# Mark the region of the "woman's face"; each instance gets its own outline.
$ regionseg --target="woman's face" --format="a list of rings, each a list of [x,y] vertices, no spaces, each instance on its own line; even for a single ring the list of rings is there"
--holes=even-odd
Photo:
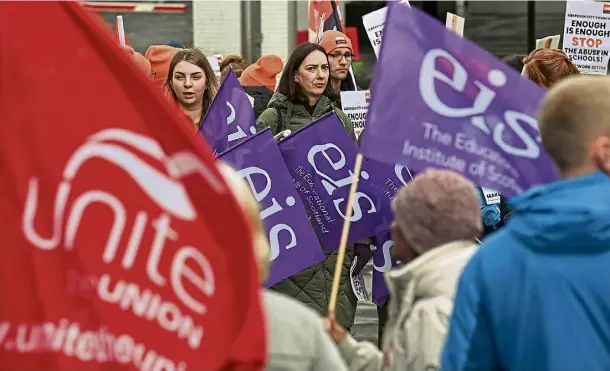
[[[206,87],[206,79],[204,71],[199,67],[186,61],[182,61],[175,65],[172,77],[172,87],[180,104],[186,108],[197,107],[202,106],[203,98]]]
[[[324,93],[329,77],[329,67],[326,55],[320,51],[316,50],[308,55],[302,62],[297,71],[295,78],[297,82],[301,87],[306,95],[310,97],[319,97]]]

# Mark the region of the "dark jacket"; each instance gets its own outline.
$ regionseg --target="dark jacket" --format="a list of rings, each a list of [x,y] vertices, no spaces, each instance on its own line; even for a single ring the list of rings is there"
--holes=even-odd
[[[349,118],[330,101],[326,96],[322,96],[314,108],[313,115],[309,114],[303,104],[293,103],[285,96],[276,92],[270,102],[267,110],[262,113],[257,121],[257,130],[262,130],[269,127],[274,135],[280,130],[289,129],[293,132],[303,127],[327,113],[334,111],[340,119],[351,137],[355,142],[355,134]],[[326,257],[325,261],[317,264],[291,277],[282,281],[271,288],[297,299],[317,311],[320,315],[325,316],[328,306],[337,256],[337,252],[325,252]],[[340,289],[336,310],[336,316],[339,323],[349,329],[354,322],[357,299],[352,290],[349,272],[353,257],[353,247],[348,246],[342,270]],[[278,109],[280,112],[283,122],[278,126]]]
[[[244,91],[254,99],[254,104],[253,108],[257,119],[267,107],[274,93],[265,86],[244,86]]]

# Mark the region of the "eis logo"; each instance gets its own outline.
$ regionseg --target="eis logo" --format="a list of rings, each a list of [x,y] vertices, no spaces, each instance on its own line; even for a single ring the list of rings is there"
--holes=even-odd
[[[371,95],[370,97],[370,93],[371,92],[367,91],[365,93],[365,99],[366,103],[370,103]]]
[[[605,14],[609,14],[610,12],[610,4],[603,4],[603,13]]]

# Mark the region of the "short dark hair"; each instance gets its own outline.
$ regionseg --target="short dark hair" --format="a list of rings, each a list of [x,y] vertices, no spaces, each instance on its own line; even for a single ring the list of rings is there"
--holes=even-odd
[[[313,52],[318,51],[322,52],[328,59],[328,55],[322,46],[312,43],[305,43],[300,45],[293,51],[286,64],[281,77],[277,90],[281,94],[285,95],[289,100],[293,102],[308,103],[308,100],[299,83],[295,81],[295,75],[306,57]],[[333,99],[337,98],[337,94],[333,92],[330,83],[330,75],[323,95]]]
[[[516,70],[517,70],[520,74],[524,66],[524,60],[527,56],[528,55],[520,54],[513,54],[506,56],[503,59],[504,64],[505,63]]]

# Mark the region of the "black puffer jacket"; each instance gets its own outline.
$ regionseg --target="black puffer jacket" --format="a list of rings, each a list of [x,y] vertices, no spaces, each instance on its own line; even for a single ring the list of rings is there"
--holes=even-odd
[[[257,120],[260,115],[267,107],[274,93],[265,86],[247,86],[243,88],[247,94],[251,96],[254,100],[254,105],[253,107]]]

